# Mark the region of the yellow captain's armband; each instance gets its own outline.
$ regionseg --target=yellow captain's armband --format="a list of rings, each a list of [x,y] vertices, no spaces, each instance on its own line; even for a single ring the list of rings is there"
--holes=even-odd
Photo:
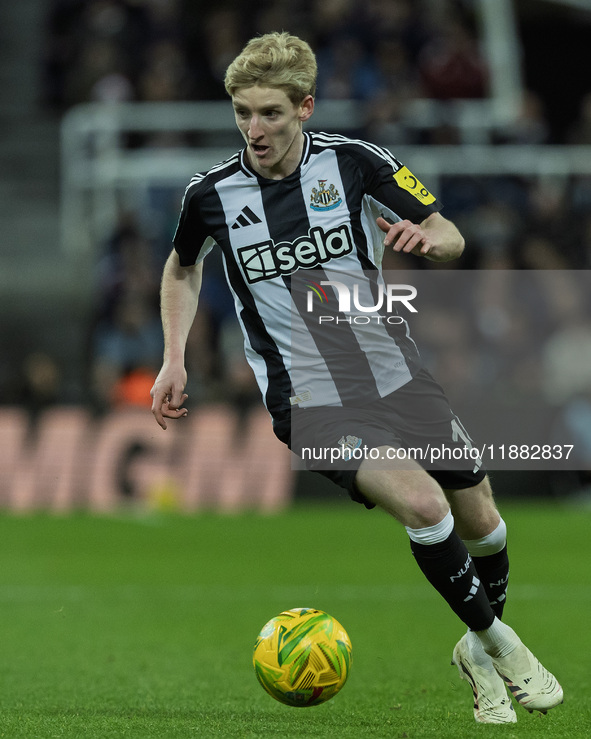
[[[406,166],[402,166],[393,176],[399,187],[403,188],[412,194],[417,200],[426,205],[433,203],[436,199],[408,169]]]

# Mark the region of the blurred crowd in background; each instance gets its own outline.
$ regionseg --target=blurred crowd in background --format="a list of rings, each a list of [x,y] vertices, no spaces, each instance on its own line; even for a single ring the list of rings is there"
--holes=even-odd
[[[388,116],[395,114],[392,107],[412,97],[477,98],[486,94],[487,72],[469,14],[461,13],[462,3],[430,2],[419,0],[251,0],[211,4],[202,0],[54,0],[47,24],[47,46],[44,62],[46,104],[63,108],[85,101],[224,99],[223,79],[226,67],[252,35],[274,30],[288,30],[308,40],[317,52],[319,64],[318,98],[334,97],[386,103]]]
[[[386,146],[421,144],[426,146],[458,142],[457,131],[445,123],[428,131],[405,127],[401,111],[414,98],[477,99],[488,96],[488,69],[471,3],[467,0],[261,0],[211,4],[202,0],[52,0],[47,18],[42,62],[43,106],[60,114],[80,102],[224,100],[224,70],[251,36],[273,30],[288,30],[310,41],[319,60],[318,101],[334,98],[358,100],[366,113],[361,136]],[[452,265],[463,269],[566,270],[561,286],[577,298],[568,309],[576,312],[577,332],[569,338],[578,350],[576,374],[591,355],[590,296],[568,282],[568,270],[591,270],[591,180],[591,176],[542,179],[522,177],[443,177],[437,195],[445,207],[444,215],[457,223],[469,245],[461,261]],[[154,230],[152,221],[139,212],[124,212],[103,247],[98,267],[96,308],[86,347],[88,399],[98,412],[124,404],[149,404],[148,391],[161,362],[162,344],[158,304],[159,277],[171,243],[182,191],[170,195],[160,220],[166,227]],[[520,392],[529,380],[551,399],[556,393],[551,377],[561,386],[561,400],[584,397],[591,408],[591,382],[568,380],[553,365],[532,367],[525,348],[538,315],[519,315],[492,290],[486,316],[457,305],[439,314],[439,326],[447,324],[449,362],[440,368],[446,384],[478,395]],[[189,393],[193,402],[228,399],[243,409],[260,402],[253,377],[244,360],[241,341],[219,255],[208,256],[200,308],[188,345]],[[527,89],[518,121],[494,133],[495,144],[591,144],[591,94],[578,100],[577,115],[558,132],[552,128],[543,99]],[[20,399],[34,409],[58,398],[59,371],[46,356],[30,357],[24,371]],[[468,316],[474,320],[464,336],[481,350],[480,359],[502,353],[483,370],[464,360],[469,346],[459,346],[457,326]],[[434,269],[433,263],[385,256],[385,269]],[[559,341],[557,326],[547,324],[547,343]],[[553,307],[563,316],[565,306]],[[479,377],[478,388],[469,377]]]
[[[402,113],[409,100],[427,98],[440,100],[479,99],[488,95],[489,72],[473,0],[246,0],[211,3],[201,0],[50,0],[42,59],[43,104],[60,112],[82,102],[213,100],[226,98],[223,82],[226,67],[253,35],[283,29],[307,39],[317,53],[319,69],[317,99],[350,99],[362,102],[366,111],[365,133],[377,143],[454,143],[458,133],[444,124],[429,133],[404,128]],[[577,102],[575,116],[565,127],[554,130],[546,103],[537,93],[527,90],[518,122],[498,133],[499,142],[522,143],[591,143],[591,95]]]

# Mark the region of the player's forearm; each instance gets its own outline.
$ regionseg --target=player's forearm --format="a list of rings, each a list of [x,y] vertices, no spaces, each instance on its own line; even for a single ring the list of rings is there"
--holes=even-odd
[[[436,261],[444,262],[458,258],[464,250],[465,242],[463,237],[453,222],[444,218],[439,214],[433,214],[421,223],[421,227],[426,231],[433,245],[426,256],[426,258]]]
[[[179,263],[178,255],[173,251],[168,259],[163,272],[161,287],[161,313],[165,347],[164,356],[164,361],[182,361],[189,332],[195,317],[201,285],[202,273],[202,264],[189,267],[182,267]]]

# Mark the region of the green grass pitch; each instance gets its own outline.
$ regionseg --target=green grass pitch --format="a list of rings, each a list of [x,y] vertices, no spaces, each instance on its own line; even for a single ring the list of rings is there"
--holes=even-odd
[[[423,579],[410,554],[405,530],[385,515],[344,501],[332,506],[300,506],[276,516],[161,515],[0,517],[0,738],[136,738],[201,737],[340,738],[389,737],[471,739],[482,737],[591,737],[591,509],[546,503],[501,505],[510,531],[511,579],[506,618],[564,685],[565,703],[545,716],[529,714],[518,706],[518,725],[506,727],[475,725],[472,714],[470,690],[450,664],[451,651],[464,628]],[[283,609],[309,605],[330,612],[347,628],[353,644],[353,670],[341,693],[324,705],[305,709],[288,708],[272,700],[257,683],[251,661],[255,636],[266,621]]]

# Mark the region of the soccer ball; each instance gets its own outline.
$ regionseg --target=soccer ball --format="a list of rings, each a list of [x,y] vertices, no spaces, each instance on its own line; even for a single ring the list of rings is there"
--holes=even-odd
[[[303,707],[317,705],[328,700],[338,693],[347,680],[352,660],[352,648],[348,634],[339,622],[325,612],[310,608],[295,608],[283,612],[265,624],[255,643],[253,661],[258,680],[267,693],[280,702],[290,706]]]

